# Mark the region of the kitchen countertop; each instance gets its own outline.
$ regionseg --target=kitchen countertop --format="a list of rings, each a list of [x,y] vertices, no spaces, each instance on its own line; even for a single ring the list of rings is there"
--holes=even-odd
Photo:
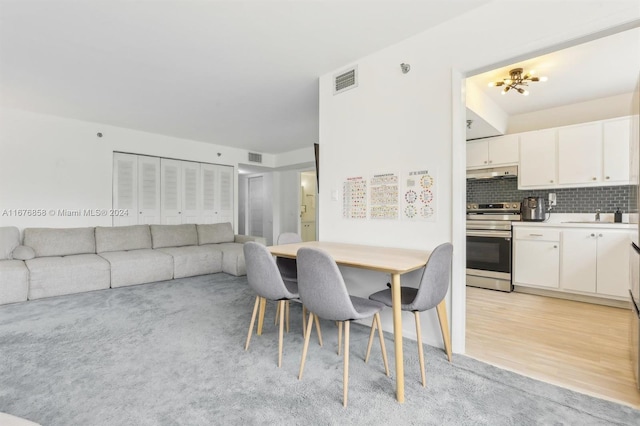
[[[596,228],[619,229],[634,229],[638,227],[638,223],[629,223],[630,219],[637,220],[637,216],[631,219],[628,214],[623,214],[622,223],[613,223],[613,213],[601,213],[601,219],[599,223],[595,221],[595,214],[591,213],[557,214],[552,212],[547,221],[541,222],[529,222],[525,221],[517,222],[512,222],[513,227],[551,227],[574,228]]]

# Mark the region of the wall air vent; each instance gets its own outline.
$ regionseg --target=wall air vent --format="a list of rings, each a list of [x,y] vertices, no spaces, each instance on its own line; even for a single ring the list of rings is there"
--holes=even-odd
[[[262,154],[257,153],[253,153],[249,152],[248,155],[248,161],[256,163],[262,163]]]
[[[358,73],[357,66],[356,66],[348,70],[341,72],[338,74],[334,75],[334,95],[338,94],[343,92],[358,87]]]

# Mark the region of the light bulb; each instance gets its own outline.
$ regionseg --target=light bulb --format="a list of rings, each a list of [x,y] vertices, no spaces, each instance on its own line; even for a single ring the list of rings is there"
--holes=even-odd
[[[524,96],[528,96],[529,95],[529,91],[525,90],[522,92],[521,92]]]
[[[534,75],[536,73],[535,70],[531,70],[530,72],[529,70],[529,75]]]
[[[539,77],[539,81],[544,82],[548,81],[548,78],[545,76],[541,76],[543,77]]]
[[[488,82],[488,87],[493,87],[495,86],[495,82],[490,82],[489,84]]]
[[[508,85],[510,85],[512,82],[512,80],[510,79],[504,79],[504,83]]]

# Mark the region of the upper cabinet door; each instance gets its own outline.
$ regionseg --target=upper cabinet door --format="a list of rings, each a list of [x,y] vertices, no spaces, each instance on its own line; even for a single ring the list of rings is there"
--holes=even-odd
[[[594,122],[580,125],[558,128],[558,168],[559,172],[558,179],[559,184],[563,185],[570,184],[590,184],[601,182],[602,170],[602,122]]]
[[[618,119],[603,122],[603,175],[604,183],[619,184],[630,184],[630,170],[629,159],[632,117],[625,117]]]
[[[498,166],[510,164],[517,164],[519,160],[519,134],[511,134],[488,139],[489,165],[492,166]]]
[[[520,162],[518,184],[518,189],[537,188],[552,188],[557,186],[556,133],[555,129],[537,131],[520,133]]]
[[[488,166],[489,162],[488,153],[488,140],[480,140],[476,141],[467,142],[466,146],[467,164],[467,168],[478,167],[484,167]]]
[[[117,210],[126,209],[129,214],[113,216],[113,226],[123,226],[134,225],[138,223],[138,192],[137,188],[138,172],[138,156],[129,154],[114,153],[113,160],[113,208]]]

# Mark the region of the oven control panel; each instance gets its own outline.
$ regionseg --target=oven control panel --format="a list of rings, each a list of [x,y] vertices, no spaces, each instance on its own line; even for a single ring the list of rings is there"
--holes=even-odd
[[[484,203],[486,204],[478,203],[467,203],[467,212],[474,213],[499,213],[518,212],[520,211],[521,203],[519,202],[503,202],[499,203]]]

